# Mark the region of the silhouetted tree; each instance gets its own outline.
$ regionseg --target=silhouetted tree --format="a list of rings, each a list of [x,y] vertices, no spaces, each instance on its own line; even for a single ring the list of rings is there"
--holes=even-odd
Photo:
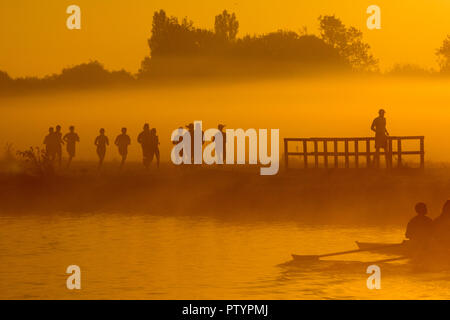
[[[228,41],[235,40],[239,29],[239,22],[237,21],[235,13],[229,14],[226,9],[223,12],[215,17],[215,32],[217,36]]]
[[[417,65],[411,64],[395,64],[392,69],[388,71],[389,76],[390,75],[399,76],[429,76],[433,74],[433,72],[434,71],[425,69]]]
[[[354,27],[347,28],[340,19],[336,18],[333,14],[333,16],[319,16],[320,27],[319,25],[320,34],[323,40],[334,48],[338,50],[342,57],[344,57],[351,65],[355,70],[364,71],[373,71],[377,69],[378,62],[369,51],[370,50],[370,46],[362,41],[362,32]]]
[[[13,81],[7,73],[3,71],[0,71],[0,91],[2,90],[6,90],[12,85]]]
[[[447,37],[443,42],[442,46],[436,51],[437,57],[438,55],[438,60],[440,67],[441,72],[450,73],[450,35],[447,35]]]

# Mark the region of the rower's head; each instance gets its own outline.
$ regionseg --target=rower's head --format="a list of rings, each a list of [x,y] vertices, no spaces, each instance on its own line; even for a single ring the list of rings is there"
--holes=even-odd
[[[427,214],[427,207],[425,203],[421,202],[420,202],[415,205],[415,211],[416,211],[418,215],[423,215],[423,216]]]
[[[384,109],[380,109],[378,112],[380,117],[384,117],[384,116],[386,112]]]
[[[450,200],[447,200],[444,205],[442,211],[442,215],[448,217],[450,217]]]

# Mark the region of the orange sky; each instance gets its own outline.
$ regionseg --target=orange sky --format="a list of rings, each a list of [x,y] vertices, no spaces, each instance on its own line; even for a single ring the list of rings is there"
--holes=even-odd
[[[418,64],[427,67],[436,67],[435,49],[439,47],[446,35],[450,33],[450,0],[409,1],[387,0],[317,0],[313,1],[291,0],[216,0],[212,1],[200,0],[127,0],[1,0],[0,5],[0,70],[5,70],[12,76],[43,75],[60,71],[64,67],[95,59],[101,61],[109,69],[117,69],[124,68],[133,72],[138,70],[141,59],[149,53],[147,41],[150,35],[152,16],[154,11],[161,8],[178,17],[187,16],[198,26],[213,29],[214,15],[225,9],[236,12],[240,23],[240,36],[249,33],[261,33],[282,29],[298,30],[303,26],[307,26],[310,33],[317,33],[317,16],[334,13],[348,25],[353,25],[363,30],[366,41],[371,44],[375,55],[380,58],[382,68],[388,68],[397,62]],[[66,9],[69,4],[78,4],[82,11],[82,30],[67,31],[65,22],[67,18]],[[373,3],[381,7],[382,29],[371,31],[366,28],[366,8]]]

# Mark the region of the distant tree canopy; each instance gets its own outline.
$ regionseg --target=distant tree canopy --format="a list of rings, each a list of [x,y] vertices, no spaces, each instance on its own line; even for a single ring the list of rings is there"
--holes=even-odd
[[[339,71],[378,72],[378,60],[371,54],[369,45],[363,42],[363,35],[361,31],[344,25],[342,21],[334,16],[319,16],[319,36],[308,34],[305,26],[300,33],[282,30],[260,35],[248,35],[238,38],[239,24],[235,14],[226,10],[215,16],[213,31],[194,27],[194,23],[185,17],[181,20],[172,16],[168,17],[164,10],[154,12],[152,24],[152,34],[148,42],[150,53],[141,63],[141,68],[137,74],[133,75],[124,70],[116,71],[108,71],[98,61],[94,61],[63,69],[61,73],[47,76],[43,78],[31,77],[13,79],[5,71],[0,71],[0,93],[15,92],[32,89],[89,87],[113,84],[133,83],[138,79],[150,78],[159,79],[164,76],[175,79],[179,76],[198,76],[247,74],[252,75],[271,75],[275,72],[286,72],[293,74],[305,71],[315,73],[319,71]],[[450,74],[450,34],[436,51],[442,74]],[[423,69],[418,65],[394,65],[388,75],[433,75],[434,71]]]
[[[226,9],[223,12],[215,17],[215,33],[217,36],[229,41],[231,40],[235,40],[239,29],[239,23],[236,18],[235,13],[229,14]]]
[[[304,33],[300,35],[295,32],[281,30],[262,35],[238,37],[239,25],[236,15],[225,10],[215,17],[214,31],[196,28],[193,23],[185,18],[180,21],[175,17],[170,17],[166,15],[165,11],[161,10],[154,13],[152,27],[152,36],[148,41],[150,49],[150,55],[143,60],[139,74],[142,78],[148,75],[164,74],[162,64],[171,64],[172,68],[175,60],[168,62],[168,58],[174,58],[183,59],[185,66],[174,68],[173,72],[182,73],[180,69],[191,66],[191,68],[206,69],[211,73],[218,72],[220,67],[218,63],[214,64],[215,71],[210,61],[220,60],[222,64],[235,64],[244,60],[247,64],[264,60],[269,60],[273,63],[279,63],[294,62],[309,68],[323,66],[334,67],[348,70],[352,67],[358,70],[373,70],[377,62],[369,52],[369,46],[362,42],[362,33],[354,28],[347,28],[335,17],[321,17],[321,24],[322,38]],[[202,59],[210,64],[202,66],[198,61]],[[186,59],[194,59],[196,64],[186,63]],[[170,68],[165,68],[167,74]],[[240,67],[245,70],[245,65]]]
[[[44,77],[45,78],[30,77],[11,79],[6,72],[0,71],[0,90],[10,90],[14,91],[33,90],[38,90],[56,88],[61,88],[88,87],[118,83],[127,83],[134,81],[134,77],[129,73],[124,70],[116,71],[109,71],[104,68],[104,66],[97,61],[93,61],[88,63],[84,63],[70,68],[64,68],[60,74],[55,74]]]
[[[376,71],[378,62],[370,52],[370,46],[362,41],[362,32],[354,27],[346,27],[341,20],[337,18],[334,16],[319,16],[319,25],[320,35],[324,42],[330,45],[334,48],[337,49],[340,55],[347,60],[350,65],[355,69],[359,71]]]
[[[447,35],[446,40],[445,38],[442,45],[436,52],[436,53],[438,57],[438,61],[440,66],[441,72],[446,73],[450,73],[450,35]]]

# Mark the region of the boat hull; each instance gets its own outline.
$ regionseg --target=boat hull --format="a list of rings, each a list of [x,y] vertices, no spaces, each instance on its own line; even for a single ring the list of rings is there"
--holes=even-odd
[[[407,241],[400,243],[375,243],[361,242],[355,241],[359,249],[364,250],[370,252],[383,254],[390,255],[395,255],[410,256],[412,253]],[[387,248],[379,248],[385,246]],[[372,247],[375,250],[371,250]]]

